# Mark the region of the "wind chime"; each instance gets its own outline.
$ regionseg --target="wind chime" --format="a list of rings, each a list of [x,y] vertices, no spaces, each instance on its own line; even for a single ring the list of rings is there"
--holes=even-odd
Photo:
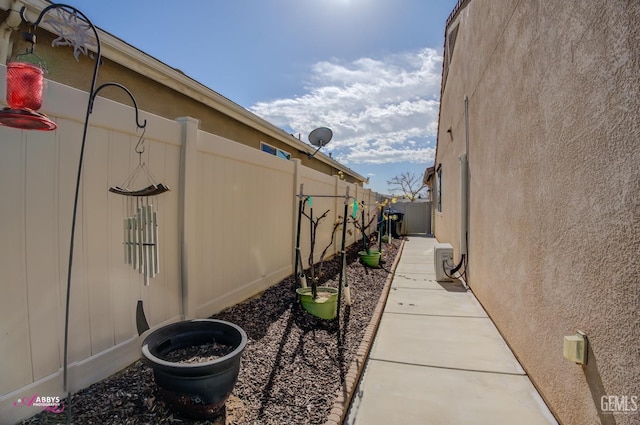
[[[154,278],[159,272],[158,237],[157,205],[153,204],[153,197],[170,190],[168,186],[156,182],[143,160],[144,146],[144,131],[135,148],[135,152],[139,154],[139,164],[129,177],[122,185],[109,188],[110,192],[125,196],[125,217],[123,222],[124,240],[124,261],[144,276],[144,285],[148,287],[150,278]],[[150,184],[142,189],[136,190],[128,188],[135,183],[140,174],[144,175]]]

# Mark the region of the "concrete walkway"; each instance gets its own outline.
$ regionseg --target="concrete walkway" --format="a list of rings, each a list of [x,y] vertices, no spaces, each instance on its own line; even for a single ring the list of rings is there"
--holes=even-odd
[[[364,371],[345,421],[346,425],[376,425],[380,424],[435,425],[558,424],[526,374],[473,294],[457,282],[436,282],[433,257],[434,238],[410,236],[406,242],[394,276],[384,312]]]

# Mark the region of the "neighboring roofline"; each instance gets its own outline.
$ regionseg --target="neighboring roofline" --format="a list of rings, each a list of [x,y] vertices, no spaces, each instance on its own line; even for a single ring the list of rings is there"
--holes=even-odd
[[[218,111],[250,127],[254,128],[287,144],[300,151],[313,152],[314,148],[227,98],[186,75],[181,71],[164,63],[96,26],[100,37],[103,56],[127,68]],[[361,182],[366,182],[366,178],[323,153],[319,151],[314,158],[339,170]],[[52,2],[44,0],[20,0],[27,7],[27,12],[38,14]],[[48,31],[53,32],[46,22],[42,22],[40,26]],[[4,6],[12,2],[4,0],[0,4]]]
[[[429,185],[429,183],[432,178],[435,174],[435,166],[429,166],[431,167],[427,167],[423,176],[423,182],[425,185]]]

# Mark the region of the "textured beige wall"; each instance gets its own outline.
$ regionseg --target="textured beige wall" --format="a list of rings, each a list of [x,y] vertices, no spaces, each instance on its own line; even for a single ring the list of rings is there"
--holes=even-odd
[[[456,19],[460,26],[442,99],[436,166],[441,162],[445,173],[442,214],[436,214],[436,237],[457,246],[459,228],[457,155],[465,150],[464,95],[469,97],[470,224],[469,283],[562,424],[639,424],[640,412],[613,414],[601,410],[601,396],[640,396],[640,62],[640,3],[636,1],[472,0]],[[580,329],[587,333],[591,346],[588,366],[581,367],[562,357],[562,338]]]

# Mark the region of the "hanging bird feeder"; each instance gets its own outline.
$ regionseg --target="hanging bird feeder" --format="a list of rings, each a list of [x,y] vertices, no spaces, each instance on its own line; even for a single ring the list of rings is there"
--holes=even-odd
[[[31,48],[23,54],[17,55],[15,59],[7,64],[6,79],[6,100],[8,107],[0,111],[0,125],[21,129],[32,130],[50,131],[57,128],[56,124],[43,114],[36,112],[42,107],[43,96],[45,64],[32,50],[35,43],[35,35],[30,33],[24,33],[25,39],[31,43]]]

